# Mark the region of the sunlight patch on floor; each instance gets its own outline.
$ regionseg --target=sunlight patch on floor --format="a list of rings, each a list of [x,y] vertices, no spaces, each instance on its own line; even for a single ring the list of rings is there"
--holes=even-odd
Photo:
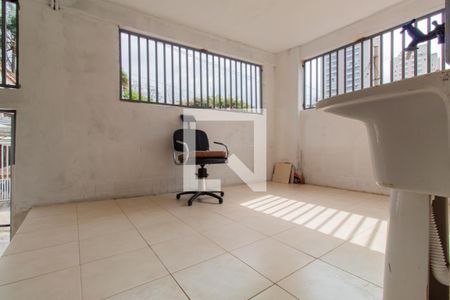
[[[387,220],[377,218],[372,216],[360,214],[316,204],[290,199],[283,197],[270,194],[241,203],[241,206],[251,209],[257,212],[263,213],[319,232],[337,238],[350,241],[352,243],[381,253],[385,253],[385,247],[387,227]]]

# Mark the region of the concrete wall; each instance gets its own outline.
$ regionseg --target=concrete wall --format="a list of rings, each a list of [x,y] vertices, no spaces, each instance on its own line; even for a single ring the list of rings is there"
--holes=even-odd
[[[366,132],[363,124],[353,121],[313,110],[302,111],[301,105],[303,92],[302,70],[301,66],[303,60],[346,44],[368,35],[396,26],[411,19],[442,8],[444,4],[444,0],[410,0],[373,15],[360,21],[303,45],[277,54],[276,80],[277,84],[276,98],[278,103],[283,103],[283,108],[277,106],[276,124],[279,126],[278,131],[288,133],[288,136],[281,135],[277,137],[277,150],[274,158],[297,162],[304,172],[307,183],[378,193],[389,193],[386,189],[377,186],[373,177]]]
[[[178,116],[181,112],[180,108],[156,105],[123,102],[119,101],[119,57],[118,26],[124,27],[193,46],[263,64],[263,85],[264,105],[268,110],[269,145],[273,134],[274,115],[271,111],[274,105],[274,55],[242,44],[219,38],[122,7],[96,0],[71,0],[63,2],[63,10],[51,11],[46,0],[22,0],[20,15],[20,82],[22,87],[17,90],[0,90],[0,108],[17,110],[17,143],[13,185],[13,229],[17,228],[24,214],[31,206],[45,204],[80,200],[162,193],[181,189],[182,168],[173,164],[171,138],[172,132],[181,126]],[[232,151],[242,158],[247,165],[252,166],[252,130],[248,125],[213,122],[198,125],[202,129],[211,130],[210,138],[228,143]],[[213,178],[223,178],[225,184],[239,183],[240,179],[225,166],[214,166],[209,169]],[[269,147],[267,168],[271,170],[272,154]]]

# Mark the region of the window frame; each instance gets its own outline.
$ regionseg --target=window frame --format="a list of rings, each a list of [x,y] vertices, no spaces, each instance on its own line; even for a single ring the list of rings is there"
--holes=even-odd
[[[0,33],[1,36],[0,47],[1,62],[0,63],[1,69],[1,73],[0,88],[18,89],[21,87],[19,79],[20,59],[19,60],[20,41],[19,36],[20,30],[19,25],[20,23],[19,18],[20,4],[19,0],[1,0],[1,13],[2,11],[0,26],[1,26]],[[15,84],[8,84],[6,77],[7,72],[6,69],[6,52],[7,54],[6,45],[6,34],[4,34],[6,30],[6,5],[7,1],[16,5],[16,73]]]
[[[402,36],[402,48],[401,52],[402,58],[402,63],[401,70],[402,76],[400,80],[394,80],[394,61],[393,52],[394,47],[393,43],[395,31],[401,29],[403,24],[400,24],[362,38],[352,42],[303,60],[302,62],[303,84],[303,100],[302,106],[304,110],[314,109],[317,103],[323,100],[342,95],[373,87],[407,79],[405,76],[405,41],[406,31]],[[333,83],[331,79],[331,70],[329,71],[330,75],[329,84],[329,94],[325,98],[325,73],[322,74],[322,81],[321,85],[323,85],[322,98],[318,99],[317,91],[315,101],[313,104],[312,87],[309,96],[309,106],[306,105],[306,64],[309,62],[310,81],[312,86],[312,62],[322,59],[322,72],[324,72],[324,67],[323,63],[327,56],[331,66],[331,56],[335,54],[336,58],[336,78],[335,82],[336,88],[336,94],[331,95]],[[373,40],[379,36],[380,52],[380,74],[382,74],[384,62],[383,59],[383,50],[380,49],[383,47],[383,36],[390,32],[390,82],[383,82],[383,76],[380,75],[379,84],[374,84],[373,71]],[[352,60],[352,86],[351,91],[346,92],[346,61],[345,59],[348,48],[353,48],[352,54],[354,58],[355,53],[354,50],[356,45],[360,45],[360,88],[355,90],[354,78],[355,66],[355,59]],[[370,75],[369,86],[365,86],[363,67],[364,63],[364,43],[369,41],[370,53],[370,57],[369,61],[370,67]],[[441,23],[445,21],[445,9],[440,9],[416,18],[416,25],[423,20],[427,20],[428,33],[432,29],[430,20],[435,16],[441,14]],[[431,73],[430,60],[430,45],[431,41],[427,41],[427,71],[423,74],[417,75],[417,50],[414,51],[414,75],[410,78]],[[339,84],[340,74],[339,69],[340,65],[339,54],[342,50],[344,54],[344,66],[343,83]],[[442,71],[446,69],[446,65],[444,57],[445,47],[441,46],[441,64],[438,69]],[[341,85],[343,85],[343,91],[340,91]],[[320,82],[317,79],[316,85]]]
[[[127,29],[119,27],[118,33],[119,41],[119,87],[120,101],[136,103],[144,103],[148,104],[190,108],[197,109],[210,109],[220,111],[262,114],[264,108],[263,93],[263,65],[247,61],[237,58],[186,45],[176,42],[163,39]],[[182,104],[183,100],[183,90],[182,85],[178,86],[179,91],[174,94],[174,85],[168,85],[165,81],[167,77],[166,56],[158,63],[158,56],[152,58],[156,67],[155,73],[156,97],[156,101],[149,101],[149,90],[147,90],[147,99],[143,100],[141,93],[141,72],[138,71],[139,86],[138,91],[139,95],[139,99],[131,99],[131,92],[132,83],[128,74],[128,87],[130,95],[127,99],[123,96],[122,76],[124,68],[122,64],[122,34],[128,35],[128,72],[130,72],[132,56],[130,54],[131,45],[130,44],[131,36],[135,37],[139,40],[143,37],[147,42],[146,50],[148,55],[149,49],[149,41],[155,42],[155,49],[158,49],[158,43],[162,43],[164,49],[170,45],[172,56],[174,47],[178,48],[178,57],[181,61],[181,53],[182,49],[186,52],[191,51],[193,58],[192,65],[186,57],[185,65],[189,70],[185,83],[186,85],[186,98],[187,104]],[[216,83],[218,83],[219,99],[223,99],[226,106],[227,100],[231,99],[235,101],[239,99],[241,106],[251,104],[255,101],[255,107],[240,108],[232,107],[222,107],[216,106]],[[159,83],[158,78],[158,67],[160,63],[164,64],[164,82],[163,86],[164,94],[164,103],[158,100],[160,92],[158,87]],[[209,78],[202,74],[203,67],[212,77],[213,94],[211,93],[209,83],[206,87],[207,94],[205,99],[203,96],[205,87],[196,87],[196,83],[200,82],[200,86],[204,83],[208,83]],[[200,107],[190,105],[193,99],[201,99],[201,104],[210,104],[208,96],[214,98],[213,107]],[[204,67],[194,66],[199,61],[194,58],[198,55],[200,62],[205,54],[207,61],[211,58]],[[248,71],[254,74],[245,88],[243,83],[245,80],[242,75],[244,72],[248,76]],[[167,91],[170,86],[172,90],[171,97],[171,102],[168,101]],[[149,65],[150,55],[147,56],[146,68],[149,75]],[[236,68],[239,63],[240,69],[240,82],[237,78],[238,71]],[[138,69],[139,71],[142,59],[138,56]],[[192,71],[196,80],[189,80]],[[209,72],[209,62],[213,65],[212,72]],[[229,64],[229,72],[226,72],[225,64]],[[147,76],[146,82],[150,87],[150,80]],[[232,87],[227,85],[234,85],[235,89],[233,92]],[[245,99],[241,96],[244,94],[248,95]],[[252,91],[255,95],[248,97]],[[194,73],[200,69],[200,74]],[[232,95],[227,98],[228,92]],[[219,67],[222,63],[223,70]],[[138,41],[138,53],[140,45]],[[180,65],[179,72],[183,68]],[[171,75],[173,78],[174,74],[172,71]],[[201,96],[197,95],[199,90]],[[234,72],[231,70],[234,65]],[[179,97],[174,96],[178,93]],[[170,68],[173,70],[173,64]],[[238,89],[238,80],[240,88]],[[195,68],[190,70],[192,66]],[[240,97],[236,97],[239,93]],[[191,84],[194,85],[192,89]],[[179,77],[183,76],[178,74]]]

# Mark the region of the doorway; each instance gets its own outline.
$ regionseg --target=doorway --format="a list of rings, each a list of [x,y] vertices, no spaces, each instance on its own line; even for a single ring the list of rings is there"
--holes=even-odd
[[[11,221],[12,181],[13,168],[15,161],[14,151],[15,147],[15,128],[16,112],[12,111],[0,110],[0,256],[9,244],[11,235]]]

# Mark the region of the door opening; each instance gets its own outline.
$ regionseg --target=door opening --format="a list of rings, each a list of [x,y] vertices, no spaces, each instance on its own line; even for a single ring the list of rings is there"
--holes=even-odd
[[[11,221],[12,179],[13,168],[15,161],[14,155],[15,139],[15,111],[0,110],[0,256],[8,245],[10,241],[11,233]]]

